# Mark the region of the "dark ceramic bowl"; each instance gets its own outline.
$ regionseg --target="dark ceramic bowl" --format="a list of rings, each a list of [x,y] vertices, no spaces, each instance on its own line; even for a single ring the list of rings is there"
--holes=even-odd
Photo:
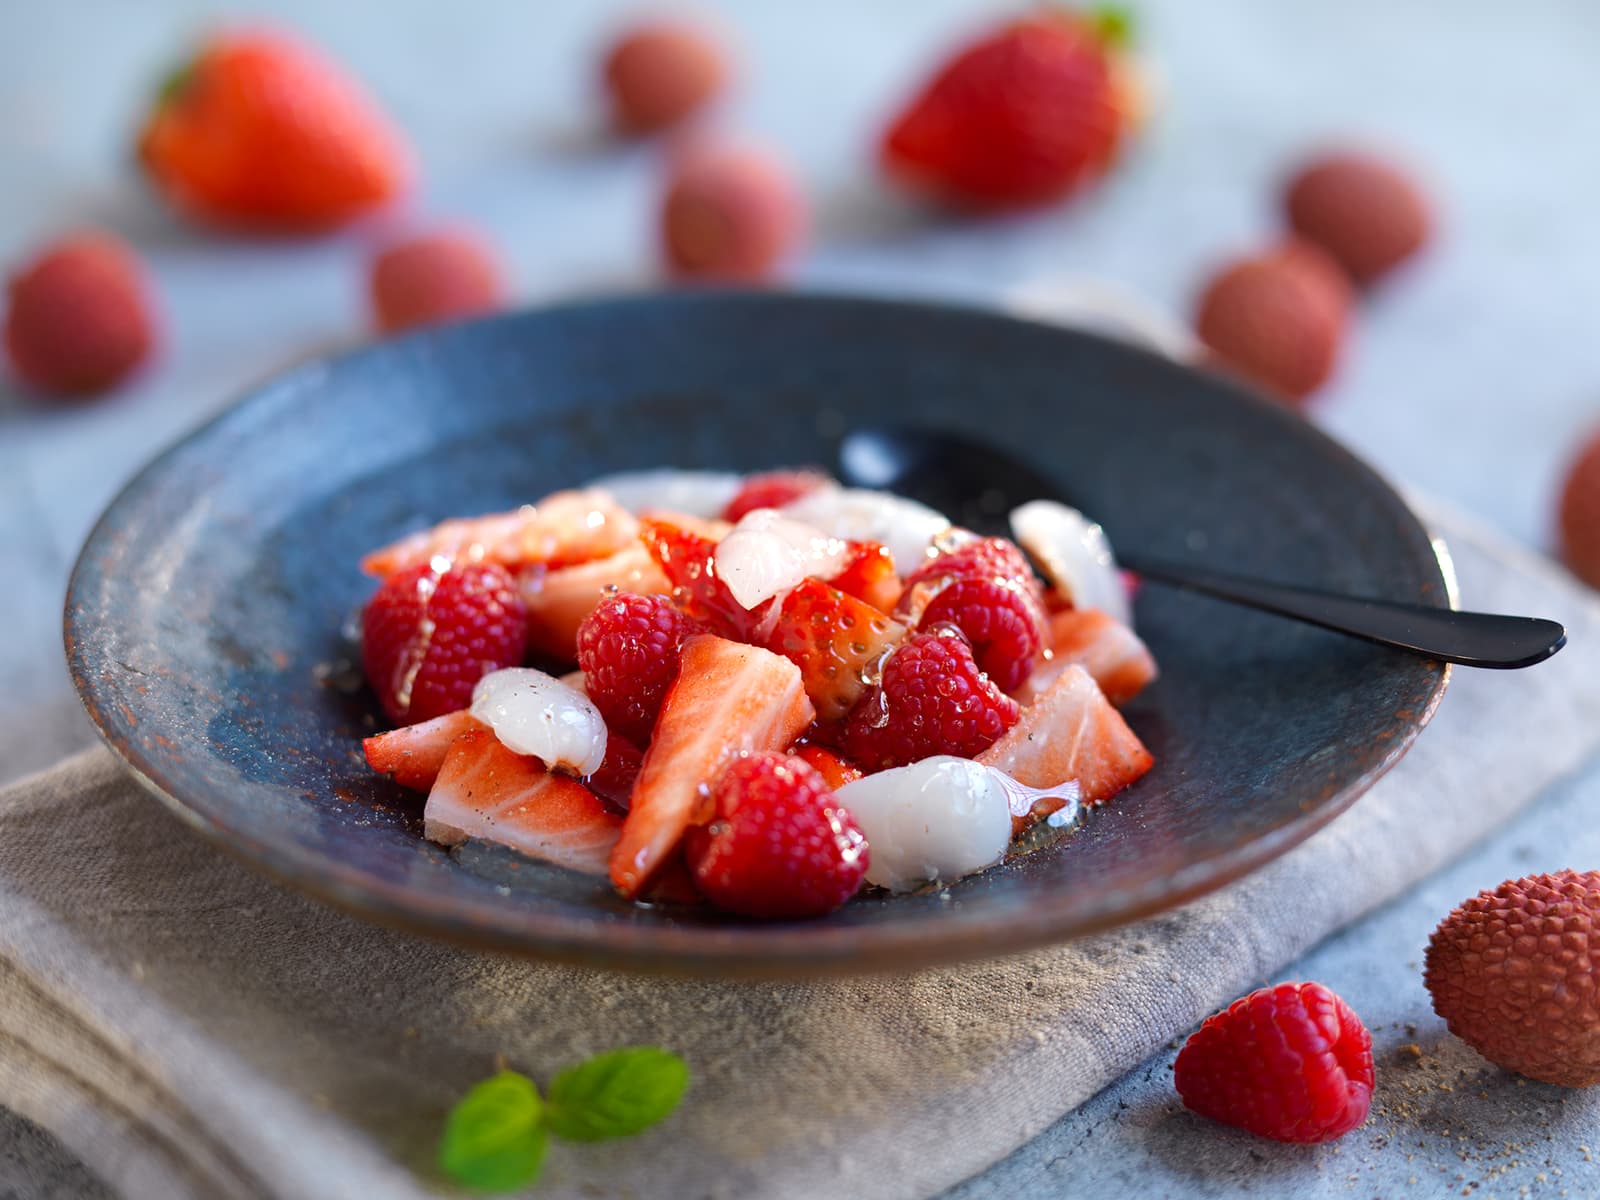
[[[1070,836],[937,893],[863,896],[826,920],[765,926],[701,912],[632,907],[597,882],[486,847],[449,853],[420,839],[420,801],[366,770],[358,739],[374,729],[372,697],[340,686],[346,624],[373,586],[356,568],[361,552],[438,518],[505,508],[609,470],[663,465],[741,469],[830,460],[839,434],[860,423],[912,422],[972,431],[1053,467],[1108,529],[1164,556],[1397,600],[1445,605],[1447,589],[1427,532],[1374,472],[1296,416],[1223,382],[1133,348],[1061,328],[951,307],[812,296],[704,294],[644,297],[526,312],[409,337],[290,371],[160,457],[121,494],[90,536],[69,586],[67,652],[83,700],[105,739],[165,806],[251,864],[364,917],[486,946],[615,966],[740,973],[896,968],[1013,950],[1127,922],[1215,888],[1290,848],[1344,809],[1401,755],[1430,715],[1447,681],[1443,666],[1208,600],[1145,587],[1136,614],[1164,674],[1127,714],[1158,759],[1154,771]]]

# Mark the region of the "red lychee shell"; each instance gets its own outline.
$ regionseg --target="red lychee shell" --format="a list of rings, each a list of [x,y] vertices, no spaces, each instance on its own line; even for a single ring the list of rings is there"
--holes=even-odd
[[[1506,882],[1467,901],[1446,917],[1431,937],[1425,960],[1425,978],[1435,1009],[1451,1030],[1491,1062],[1534,1079],[1573,1088],[1600,1083],[1600,873],[1565,870]]]

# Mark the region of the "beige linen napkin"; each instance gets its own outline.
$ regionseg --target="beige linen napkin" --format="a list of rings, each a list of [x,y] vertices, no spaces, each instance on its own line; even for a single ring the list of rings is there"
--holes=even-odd
[[[1600,610],[1555,567],[1445,516],[1466,606],[1541,613],[1567,621],[1573,645],[1546,666],[1520,674],[1459,671],[1433,725],[1405,760],[1347,814],[1304,845],[1225,891],[1131,928],[1026,956],[900,977],[784,984],[734,984],[631,977],[468,952],[367,925],[278,889],[170,820],[98,749],[0,794],[0,1099],[53,1130],[92,1167],[131,1197],[418,1197],[446,1189],[431,1167],[435,1136],[449,1102],[502,1056],[541,1079],[586,1053],[630,1042],[660,1042],[686,1055],[695,1077],[684,1108],[665,1125],[631,1142],[554,1149],[537,1193],[548,1197],[926,1197],[992,1164],[1197,1021],[1498,827],[1556,778],[1580,765],[1600,739]]]

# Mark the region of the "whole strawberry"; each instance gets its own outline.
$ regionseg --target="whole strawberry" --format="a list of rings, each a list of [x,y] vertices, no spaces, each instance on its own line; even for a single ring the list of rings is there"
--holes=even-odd
[[[658,132],[681,122],[703,108],[725,89],[730,73],[729,56],[720,39],[710,29],[680,20],[647,22],[628,29],[612,44],[603,61],[602,80],[609,99],[613,123],[624,132],[644,134]]]
[[[455,563],[437,559],[388,575],[367,605],[363,618],[362,653],[364,672],[390,719],[397,725],[410,725],[468,707],[477,680],[492,671],[522,663],[527,635],[527,615],[509,572],[495,563]]]
[[[751,917],[797,919],[824,915],[846,902],[859,888],[871,861],[865,837],[818,772],[802,759],[775,753],[756,753],[734,760],[716,784],[712,792],[713,814],[710,824],[690,829],[685,841],[685,855],[701,894],[720,908]]]
[[[1558,520],[1561,555],[1570,569],[1592,587],[1600,588],[1600,433],[1595,433],[1583,444],[1568,471],[1559,500]]]
[[[1425,959],[1425,980],[1436,1010],[1452,1031],[1493,1063],[1535,1079],[1568,1087],[1586,1087],[1600,1083],[1600,872],[1563,871],[1510,880],[1467,901],[1447,916],[1431,936]]]
[[[773,155],[751,146],[703,143],[681,150],[671,164],[660,214],[661,245],[668,273],[683,279],[754,282],[770,278],[803,241],[806,222],[804,200],[787,170]]]
[[[976,665],[970,645],[958,630],[946,625],[914,634],[889,656],[883,668],[881,684],[865,693],[850,713],[845,729],[844,748],[848,756],[868,772],[903,765],[934,755],[978,756],[1017,722],[1021,709]]]
[[[1339,266],[1313,245],[1291,241],[1262,254],[1233,262],[1213,277],[1202,294],[1197,308],[1196,329],[1202,341],[1223,364],[1280,398],[1298,403],[1316,390],[1331,376],[1342,350],[1351,300],[1349,283]]]
[[[169,78],[147,119],[139,139],[139,155],[152,179],[180,210],[218,224],[288,232],[316,231],[337,227],[387,204],[407,188],[412,171],[410,154],[400,136],[353,79],[314,48],[286,34],[261,29],[219,33],[205,42],[196,57]]]
[[[1361,1021],[1337,995],[1319,983],[1287,983],[1256,990],[1206,1020],[1185,1044],[1174,1065],[1174,1083],[1186,1107],[1199,1114],[1274,1140],[1297,1143],[1316,1143],[1335,1139],[1360,1126],[1367,1118],[1375,1082],[1370,1035]]]
[[[1132,72],[1120,49],[1128,31],[1123,20],[1104,21],[1054,8],[1014,22],[966,46],[947,62],[888,128],[880,153],[886,170],[913,188],[959,206],[980,209],[1009,209],[1044,204],[1064,198],[1104,172],[1115,157],[1137,116],[1137,95]]]
[[[1290,224],[1299,237],[1316,244],[1337,260],[1357,283],[1370,284],[1416,254],[1428,240],[1432,221],[1427,202],[1417,185],[1395,165],[1368,153],[1343,152],[1322,156],[1302,166],[1286,185],[1285,204]]]
[[[9,279],[4,344],[16,374],[37,391],[61,397],[83,396],[103,391],[125,380],[148,356],[157,337],[156,321],[142,266],[132,250],[111,234],[84,230],[54,242],[20,267]]]
[[[384,332],[394,332],[493,311],[503,303],[504,289],[495,256],[481,239],[463,229],[445,229],[404,239],[384,248],[373,262],[370,281],[371,300],[377,326]]]

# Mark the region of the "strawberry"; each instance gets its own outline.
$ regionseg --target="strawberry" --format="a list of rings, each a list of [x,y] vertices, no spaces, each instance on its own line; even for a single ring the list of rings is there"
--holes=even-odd
[[[1119,706],[1131,699],[1157,677],[1156,662],[1136,633],[1099,609],[1068,609],[1053,613],[1049,620],[1050,659],[1040,664],[1013,696],[1025,705],[1044,693],[1069,666],[1084,667],[1111,703]]]
[[[908,764],[933,755],[977,756],[1016,723],[1020,709],[976,665],[969,644],[959,632],[947,628],[937,631],[918,631],[890,655],[883,668],[881,685],[867,692],[850,713],[844,736],[844,751],[868,772]]]
[[[450,747],[459,735],[484,727],[465,710],[457,710],[417,723],[364,739],[363,748],[368,764],[374,771],[388,775],[399,785],[408,789],[426,792],[432,787]]]
[[[142,265],[131,249],[111,234],[83,230],[52,243],[18,269],[8,283],[9,308],[4,325],[4,344],[16,374],[37,391],[61,397],[80,396],[104,391],[123,381],[147,359],[157,338],[156,321]]]
[[[609,98],[614,125],[625,132],[645,134],[658,132],[681,122],[703,108],[725,90],[730,74],[729,56],[720,39],[710,30],[677,18],[644,23],[627,30],[608,50],[602,66],[602,81]]]
[[[805,689],[822,721],[836,720],[847,715],[878,673],[885,656],[907,636],[905,627],[862,601],[816,579],[807,579],[790,591],[783,601],[766,647],[794,662],[800,668]]]
[[[611,728],[635,743],[647,745],[663,701],[678,674],[681,649],[687,638],[700,631],[699,625],[664,597],[622,594],[603,598],[578,629],[577,658],[584,675],[584,689]]]
[[[469,706],[475,684],[485,673],[522,663],[526,638],[526,616],[508,571],[493,563],[454,564],[442,559],[390,575],[367,604],[363,617],[362,654],[365,673],[390,719],[397,725],[418,723]]]
[[[452,742],[424,807],[424,835],[430,840],[449,847],[470,839],[493,841],[532,857],[586,874],[604,877],[623,822],[603,801],[575,778],[547,770],[537,758],[516,754],[504,746],[488,728],[464,732]]]
[[[612,555],[587,562],[550,570],[538,564],[523,568],[517,575],[519,592],[528,611],[530,649],[563,662],[575,661],[578,631],[583,621],[608,594],[623,593],[646,595],[671,593],[672,587],[644,547],[635,543]]]
[[[1196,330],[1201,339],[1223,364],[1279,397],[1291,402],[1302,401],[1330,378],[1342,350],[1351,302],[1349,283],[1338,265],[1309,243],[1291,242],[1259,255],[1234,262],[1215,275],[1202,293],[1197,309]]]
[[[493,562],[513,570],[535,564],[550,569],[607,557],[634,545],[638,530],[637,520],[601,489],[561,491],[508,512],[447,520],[365,555],[361,562],[362,571],[381,577],[443,556],[455,560]]]
[[[770,608],[770,604],[763,604],[753,611],[742,607],[716,573],[714,557],[717,543],[709,538],[667,521],[646,517],[640,522],[640,538],[675,590],[675,596],[688,614],[714,630],[737,640],[749,640]]]
[[[797,745],[791,748],[793,756],[803,760],[820,774],[830,788],[836,790],[848,783],[863,777],[864,773],[860,768],[822,745],[811,743]]]
[[[682,648],[680,674],[665,699],[633,796],[621,839],[611,859],[611,879],[624,898],[635,898],[672,855],[690,825],[705,823],[709,790],[729,761],[743,753],[784,749],[810,722],[815,714],[803,688],[799,670],[790,661],[763,649],[704,634],[691,637]]]
[[[723,910],[759,918],[799,919],[823,916],[841,905],[858,891],[870,861],[865,837],[819,773],[802,760],[776,753],[759,753],[735,759],[722,774],[712,793],[713,817],[708,825],[691,828],[685,837],[685,855],[700,893]]]
[[[902,594],[903,586],[892,556],[883,544],[875,541],[850,542],[849,558],[843,570],[827,582],[883,612],[894,612]]]
[[[832,480],[825,474],[812,470],[781,470],[751,475],[745,478],[739,490],[721,513],[724,520],[736,523],[749,512],[759,508],[779,508],[831,484]]]
[[[1081,802],[1087,807],[1103,802],[1145,774],[1155,762],[1151,755],[1082,667],[1070,665],[1042,696],[1022,711],[1021,717],[1004,736],[977,757],[979,762],[1000,769],[1029,787],[1049,789],[1075,780],[1081,788]],[[1030,816],[1016,819],[1019,830],[1055,810],[1060,803],[1048,798],[1039,801]]]
[[[496,257],[481,239],[464,230],[448,229],[403,239],[384,248],[373,262],[368,287],[378,330],[389,333],[490,312],[502,306],[505,291]]]
[[[214,223],[285,231],[318,231],[340,226],[387,204],[409,187],[411,156],[399,134],[346,72],[310,46],[286,34],[259,30],[217,33],[202,46],[197,56],[169,78],[147,119],[139,139],[139,155],[151,178],[178,208]]]
[[[804,239],[806,217],[803,197],[786,168],[773,156],[755,147],[701,143],[680,152],[671,163],[660,210],[660,234],[665,267],[676,278],[728,282],[758,282],[773,276]]]
[[[630,806],[632,794],[642,763],[642,753],[634,744],[613,732],[609,732],[601,768],[583,779],[586,785],[619,811],[626,812]]]
[[[942,67],[891,124],[882,142],[881,157],[887,170],[913,188],[961,207],[995,210],[1022,208],[1061,200],[1104,172],[1114,159],[1138,114],[1132,72],[1118,47],[1127,30],[1064,10],[1050,10],[1012,22],[964,47]]]
[[[1187,1040],[1174,1065],[1174,1084],[1186,1107],[1203,1116],[1278,1141],[1309,1144],[1335,1140],[1366,1122],[1375,1082],[1370,1033],[1357,1015],[1333,992],[1319,983],[1285,983],[1256,990],[1210,1018]]]
[[[1341,152],[1323,156],[1303,165],[1288,182],[1284,200],[1290,225],[1301,238],[1318,245],[1339,262],[1358,284],[1370,284],[1414,255],[1428,240],[1431,222],[1427,201],[1415,183],[1395,165],[1368,153]]]

